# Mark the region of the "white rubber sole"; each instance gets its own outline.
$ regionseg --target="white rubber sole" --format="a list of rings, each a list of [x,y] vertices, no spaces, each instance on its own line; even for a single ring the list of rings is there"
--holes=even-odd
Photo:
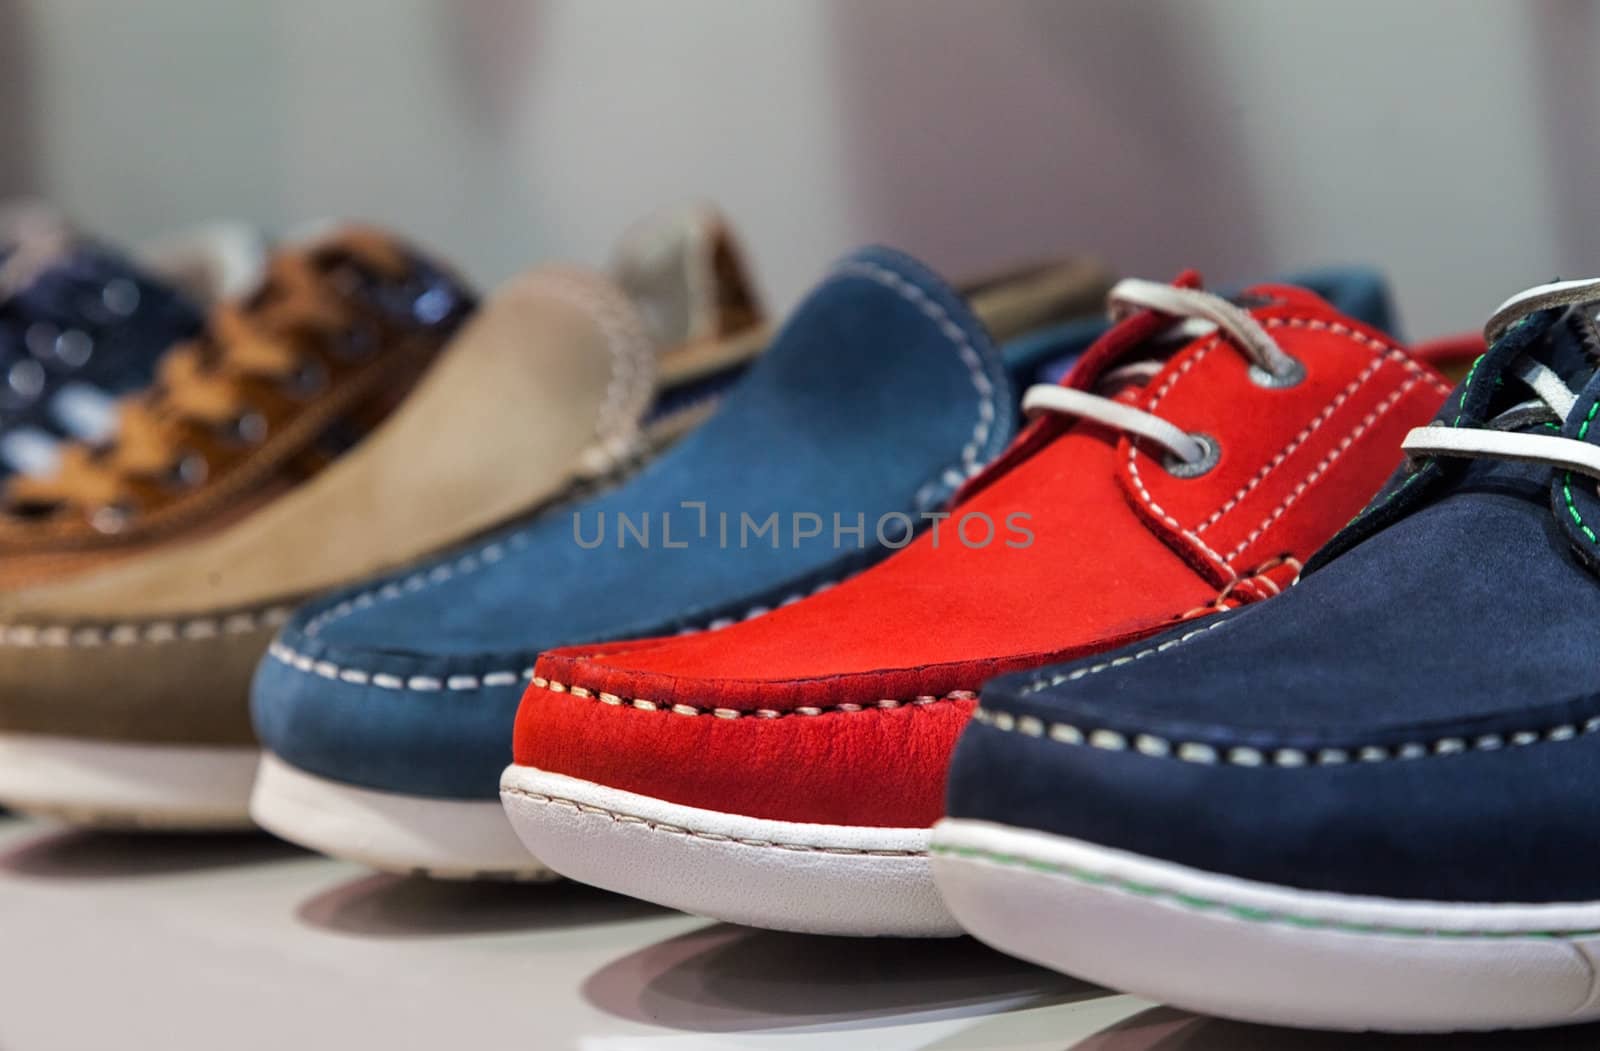
[[[928,829],[841,826],[775,821],[690,807],[528,767],[511,766],[502,778],[502,798],[511,822],[529,850],[561,874],[584,883],[714,919],[776,930],[855,936],[953,936],[962,933],[938,897],[928,862]]]
[[[1058,836],[985,822],[946,818],[933,832],[933,871],[948,906],[968,931],[1002,951],[1082,978],[1183,1008],[1244,1021],[1320,1029],[1436,1032],[1566,1025],[1600,1018],[1600,901],[1552,905],[1497,905],[1420,902],[1313,892],[1222,876]]]
[[[228,831],[252,827],[247,806],[260,755],[255,747],[198,747],[127,743],[23,734],[0,735],[0,805],[18,812],[83,827],[132,830],[187,831]]]
[[[548,880],[556,874],[527,854],[498,802],[443,800],[385,792],[341,783],[304,772],[268,752],[263,757],[249,811],[259,825],[281,838],[327,855],[355,862],[380,871],[446,880]]]

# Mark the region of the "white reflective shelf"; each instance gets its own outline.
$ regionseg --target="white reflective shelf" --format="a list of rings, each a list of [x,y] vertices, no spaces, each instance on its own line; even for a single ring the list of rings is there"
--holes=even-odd
[[[722,1051],[726,1049],[929,1051],[1254,1051],[1258,1049],[1562,1047],[1559,1036],[1425,1041],[1294,1033],[1196,1018],[1021,964],[970,941],[845,940],[764,932],[712,923],[567,883],[534,886],[450,885],[381,876],[294,850],[267,838],[115,837],[66,832],[0,815],[0,1047],[5,1051],[334,1049],[534,1051]]]

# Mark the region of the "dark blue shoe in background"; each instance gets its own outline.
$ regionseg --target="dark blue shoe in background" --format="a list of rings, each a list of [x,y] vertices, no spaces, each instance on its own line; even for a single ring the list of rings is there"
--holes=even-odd
[[[947,818],[934,833],[935,873],[948,906],[970,932],[1005,951],[1103,984],[1187,1008],[1250,1021],[1323,1028],[1421,1031],[1561,1025],[1600,1017],[1600,519],[1599,280],[1543,286],[1514,297],[1489,322],[1490,346],[1433,424],[1407,437],[1408,467],[1313,561],[1304,580],[1281,597],[1157,637],[1115,654],[992,682],[952,761]]]
[[[116,399],[149,385],[163,350],[197,331],[211,300],[240,291],[253,281],[262,255],[258,238],[232,226],[212,227],[150,246],[135,259],[70,231],[55,214],[36,205],[0,208],[0,477],[16,472],[44,475],[54,467],[58,444],[64,440],[98,440],[108,433],[114,421]]]

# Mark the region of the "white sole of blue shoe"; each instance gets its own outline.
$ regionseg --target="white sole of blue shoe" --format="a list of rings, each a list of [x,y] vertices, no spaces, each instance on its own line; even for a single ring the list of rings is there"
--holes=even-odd
[[[1229,877],[1045,833],[982,821],[947,819],[935,827],[931,848],[934,877],[948,907],[967,931],[1004,952],[1087,980],[1189,1010],[1250,1022],[1320,1029],[1428,1032],[1557,1026],[1600,1019],[1600,903],[1494,904],[1411,901],[1316,892]]]
[[[453,880],[542,881],[556,876],[526,852],[497,801],[437,799],[380,791],[330,780],[299,769],[270,753],[264,755],[249,809],[257,823],[280,838],[315,851],[389,873]]]

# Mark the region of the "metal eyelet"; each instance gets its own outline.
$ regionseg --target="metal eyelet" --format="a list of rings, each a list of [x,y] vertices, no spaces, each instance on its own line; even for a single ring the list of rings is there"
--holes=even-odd
[[[62,364],[72,369],[80,368],[88,363],[94,352],[94,339],[84,331],[77,329],[69,329],[60,333],[54,341],[53,350],[55,356]]]
[[[100,298],[104,307],[119,318],[128,318],[136,312],[141,300],[141,293],[137,284],[125,278],[114,278],[102,287]]]
[[[170,469],[169,475],[173,484],[186,488],[192,488],[202,485],[209,473],[209,464],[205,457],[192,449],[183,453]]]
[[[47,379],[44,367],[36,360],[25,358],[14,363],[8,371],[6,377],[7,384],[13,393],[24,403],[31,403],[42,393]]]
[[[1307,374],[1306,366],[1298,358],[1288,357],[1289,365],[1282,373],[1273,373],[1253,363],[1249,368],[1249,377],[1256,386],[1269,389],[1284,389],[1294,387],[1304,380]]]
[[[116,534],[125,529],[133,514],[133,508],[125,503],[114,503],[101,506],[89,516],[90,524],[98,531],[105,534]]]
[[[228,432],[233,439],[245,444],[258,445],[266,439],[268,431],[268,423],[264,415],[256,411],[247,411],[236,417],[228,427]]]
[[[1189,436],[1202,446],[1202,457],[1195,461],[1186,461],[1169,452],[1162,460],[1162,466],[1172,476],[1183,479],[1195,478],[1205,474],[1214,468],[1220,460],[1220,446],[1217,440],[1210,435],[1200,432],[1191,432]]]

